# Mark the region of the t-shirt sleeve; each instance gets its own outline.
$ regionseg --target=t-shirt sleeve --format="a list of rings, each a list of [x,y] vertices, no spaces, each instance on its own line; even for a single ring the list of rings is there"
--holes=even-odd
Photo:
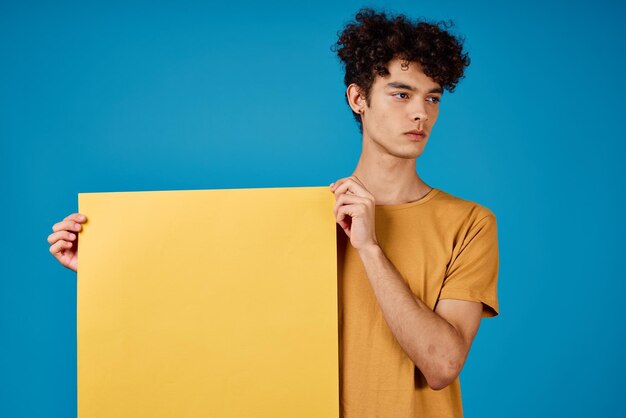
[[[453,259],[448,266],[440,294],[439,299],[457,299],[482,302],[483,306],[482,317],[493,317],[499,315],[497,292],[498,270],[499,259],[498,250],[497,225],[495,215],[491,213],[478,221],[471,227],[462,241],[459,248],[453,251]]]

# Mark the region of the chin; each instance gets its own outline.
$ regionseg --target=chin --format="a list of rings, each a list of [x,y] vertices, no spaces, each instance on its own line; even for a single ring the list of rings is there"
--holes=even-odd
[[[415,159],[422,155],[423,151],[424,150],[415,151],[417,150],[397,150],[397,151],[390,153],[393,155],[398,158],[407,159]]]
[[[416,145],[417,144],[410,144],[412,145],[407,147],[403,150],[407,157],[408,158],[416,158],[423,154],[423,153],[425,149],[425,142],[423,142]]]

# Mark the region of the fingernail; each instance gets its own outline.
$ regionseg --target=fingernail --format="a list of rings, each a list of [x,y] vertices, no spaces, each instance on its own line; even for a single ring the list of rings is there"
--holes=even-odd
[[[334,182],[330,184],[330,187],[332,187],[335,183]]]
[[[83,220],[86,218],[82,215],[79,215],[78,218],[79,220]]]

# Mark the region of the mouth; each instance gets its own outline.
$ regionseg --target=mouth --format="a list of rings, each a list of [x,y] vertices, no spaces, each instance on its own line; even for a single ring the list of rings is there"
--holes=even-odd
[[[412,131],[406,132],[405,135],[409,136],[409,138],[415,141],[422,141],[425,137],[426,136],[425,131],[413,130]]]

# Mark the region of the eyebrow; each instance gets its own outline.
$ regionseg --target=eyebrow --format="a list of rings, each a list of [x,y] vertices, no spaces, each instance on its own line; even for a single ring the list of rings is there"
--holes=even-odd
[[[396,88],[401,89],[408,90],[413,92],[417,90],[415,87],[405,84],[401,82],[391,82],[387,84],[386,83],[386,87]],[[439,93],[443,94],[443,89],[440,87],[436,87],[427,92],[430,93]]]

